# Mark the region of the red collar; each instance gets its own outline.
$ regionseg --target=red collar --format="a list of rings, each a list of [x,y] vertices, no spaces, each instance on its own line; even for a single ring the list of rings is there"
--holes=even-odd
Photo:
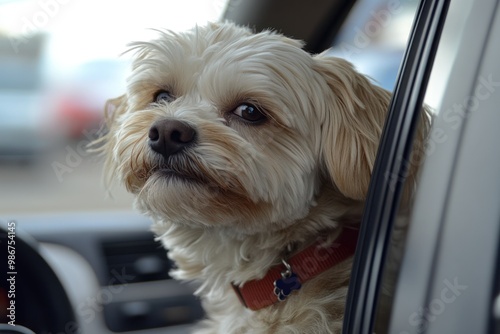
[[[286,260],[284,264],[273,267],[269,270],[265,277],[261,279],[249,281],[242,286],[238,286],[232,285],[235,291],[243,305],[252,310],[258,310],[274,304],[280,300],[284,300],[293,290],[298,290],[302,284],[314,277],[354,255],[358,237],[358,230],[346,228],[335,241],[333,244],[325,248],[321,246],[321,242],[317,242]],[[289,271],[287,272],[287,263]]]

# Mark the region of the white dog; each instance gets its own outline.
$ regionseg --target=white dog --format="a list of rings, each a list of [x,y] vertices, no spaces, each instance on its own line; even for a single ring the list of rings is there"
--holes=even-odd
[[[106,156],[106,171],[110,180],[116,176],[136,197],[136,207],[154,219],[154,230],[179,268],[172,274],[178,279],[200,281],[198,292],[208,316],[196,333],[340,333],[343,319],[344,307],[361,214],[391,93],[374,85],[366,78],[355,71],[349,62],[322,54],[313,56],[302,50],[302,43],[270,31],[254,34],[248,29],[227,23],[198,27],[184,33],[165,32],[155,41],[133,43],[131,48],[136,54],[126,94],[110,101],[107,116],[108,132],[100,141]]]

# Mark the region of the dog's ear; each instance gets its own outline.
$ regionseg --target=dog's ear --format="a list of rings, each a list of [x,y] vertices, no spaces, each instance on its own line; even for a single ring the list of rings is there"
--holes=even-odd
[[[371,83],[368,78],[357,72],[350,63],[344,60],[320,54],[314,57],[314,69],[326,82],[325,95],[325,103],[322,107],[321,122],[321,150],[323,165],[326,172],[339,190],[346,197],[362,201],[366,196],[381,134],[391,96],[389,92]]]
[[[112,128],[115,123],[117,118],[124,113],[127,109],[127,99],[125,94],[124,94],[116,98],[110,99],[106,102],[105,106],[104,113],[105,124],[108,130]]]
[[[108,146],[112,136],[113,128],[115,127],[116,119],[127,110],[127,101],[125,93],[124,94],[116,98],[110,99],[105,103],[104,110],[104,122],[99,133],[100,137],[90,143],[88,148],[92,152],[103,152],[106,150],[106,146]]]
[[[104,183],[109,187],[113,178],[111,171],[115,169],[111,168],[113,164],[113,160],[111,152],[115,144],[115,140],[114,133],[117,126],[116,121],[118,117],[124,113],[128,108],[126,95],[124,94],[116,98],[108,100],[105,105],[104,112],[104,123],[99,132],[99,137],[90,143],[87,148],[90,152],[99,153],[105,155],[105,170],[109,171],[104,174]]]

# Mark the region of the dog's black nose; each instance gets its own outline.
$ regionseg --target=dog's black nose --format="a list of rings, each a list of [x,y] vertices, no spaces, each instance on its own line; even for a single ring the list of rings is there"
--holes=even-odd
[[[161,154],[166,158],[181,151],[195,141],[196,137],[196,130],[188,124],[177,120],[163,119],[164,120],[159,120],[153,123],[149,130],[149,147],[156,152]]]

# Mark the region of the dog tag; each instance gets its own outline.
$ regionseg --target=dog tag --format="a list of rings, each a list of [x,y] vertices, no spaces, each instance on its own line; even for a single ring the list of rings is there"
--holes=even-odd
[[[277,297],[279,301],[284,301],[294,290],[299,290],[302,286],[298,277],[292,270],[290,265],[286,261],[282,260],[282,261],[286,268],[286,270],[281,273],[282,278],[274,281],[274,293]]]

